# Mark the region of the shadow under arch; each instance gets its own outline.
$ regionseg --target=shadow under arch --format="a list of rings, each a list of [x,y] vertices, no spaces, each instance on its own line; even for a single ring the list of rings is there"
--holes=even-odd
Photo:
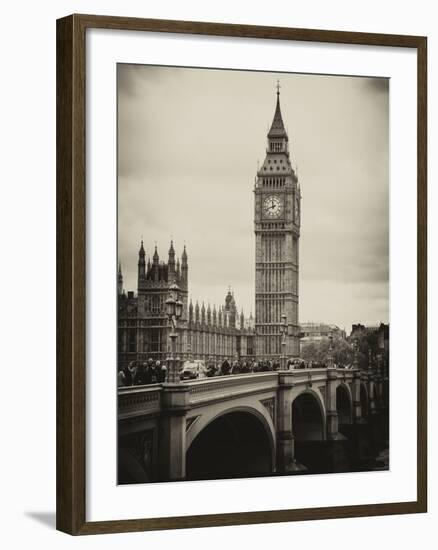
[[[339,425],[352,424],[352,397],[348,387],[342,383],[337,386],[336,391],[336,406],[338,415],[338,419]]]
[[[325,439],[325,412],[319,396],[312,391],[306,390],[296,396],[292,403],[292,430],[295,441],[321,441]]]
[[[324,405],[319,395],[312,390],[307,389],[296,396],[292,403],[292,431],[294,439],[294,457],[297,462],[305,466],[308,472],[315,473],[323,470],[324,462],[324,450],[326,435],[326,422]]]
[[[275,461],[275,446],[271,429],[267,421],[260,412],[249,407],[238,407],[224,411],[213,418],[200,432],[194,439],[186,451],[186,480],[192,480],[232,478],[265,475],[273,472]]]

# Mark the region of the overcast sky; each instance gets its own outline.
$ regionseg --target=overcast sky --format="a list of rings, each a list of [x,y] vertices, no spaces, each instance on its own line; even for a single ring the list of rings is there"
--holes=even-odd
[[[389,321],[389,216],[389,85],[386,79],[141,66],[137,65],[118,65],[118,212],[119,252],[126,290],[136,290],[138,249],[143,235],[146,255],[152,257],[156,241],[161,260],[167,260],[171,236],[179,256],[185,242],[189,259],[189,291],[194,300],[222,304],[229,285],[233,288],[238,308],[254,312],[255,259],[253,221],[253,189],[258,161],[264,162],[266,135],[275,111],[277,77],[281,85],[281,106],[283,119],[288,130],[292,164],[297,166],[302,195],[300,254],[300,321],[325,321],[350,329],[353,322],[372,324]]]

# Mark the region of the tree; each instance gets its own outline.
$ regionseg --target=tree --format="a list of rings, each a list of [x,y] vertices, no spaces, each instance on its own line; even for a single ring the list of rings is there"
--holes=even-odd
[[[311,342],[303,347],[301,353],[301,357],[306,361],[314,361],[326,363],[329,355],[329,349],[330,343],[328,338],[315,342]],[[351,365],[354,361],[354,348],[347,340],[340,338],[334,338],[332,344],[332,355],[335,364],[346,365]],[[362,352],[358,352],[358,358],[359,362],[364,358]]]

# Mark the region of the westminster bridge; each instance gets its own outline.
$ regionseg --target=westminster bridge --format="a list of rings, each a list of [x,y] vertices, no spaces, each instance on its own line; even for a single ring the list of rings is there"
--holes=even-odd
[[[351,369],[322,368],[222,376],[181,383],[126,387],[118,388],[119,483],[236,477],[258,475],[324,471],[340,471],[331,462],[347,440],[358,442],[356,434],[371,424],[382,412],[387,404],[385,381],[378,374]],[[311,463],[316,460],[328,463],[322,467]]]

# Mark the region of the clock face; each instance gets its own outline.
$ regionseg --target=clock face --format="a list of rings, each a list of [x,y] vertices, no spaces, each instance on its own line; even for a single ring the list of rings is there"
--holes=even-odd
[[[271,218],[276,218],[280,216],[282,212],[283,208],[282,202],[279,196],[273,195],[269,195],[264,199],[263,206],[263,211],[265,216]]]

